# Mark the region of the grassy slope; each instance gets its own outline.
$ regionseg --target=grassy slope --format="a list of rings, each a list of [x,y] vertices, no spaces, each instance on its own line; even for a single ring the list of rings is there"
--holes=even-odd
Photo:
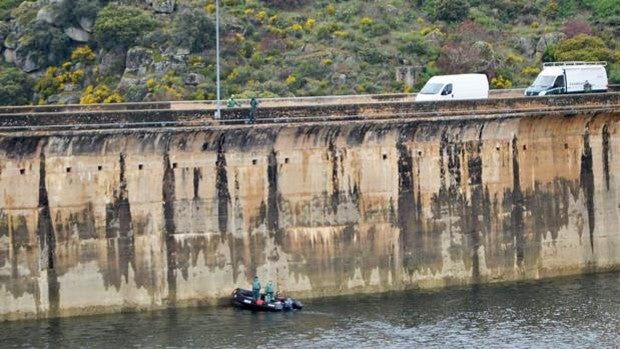
[[[486,71],[491,77],[500,75],[510,83],[502,86],[525,86],[532,80],[532,74],[522,74],[524,68],[541,66],[540,55],[528,56],[515,47],[520,36],[535,43],[542,34],[559,31],[568,20],[579,18],[590,21],[591,13],[587,10],[574,8],[566,13],[561,9],[552,17],[540,8],[535,15],[504,12],[478,1],[478,6],[470,8],[468,17],[475,23],[476,34],[464,33],[457,23],[431,21],[428,6],[418,6],[416,1],[390,0],[375,2],[356,0],[334,2],[326,0],[311,1],[305,6],[285,10],[266,6],[264,2],[256,0],[224,0],[222,6],[222,65],[223,95],[236,94],[240,97],[261,96],[259,97],[401,92],[412,90],[395,80],[395,67],[402,65],[424,66],[424,72],[418,79],[414,88],[419,88],[430,75],[441,73],[440,56],[442,45],[461,42],[470,45],[478,39],[489,42],[489,59],[494,62],[493,68]],[[171,73],[164,78],[155,78],[156,89],[167,88],[172,92],[155,98],[214,98],[214,46],[210,45],[201,52],[193,52],[189,58],[188,71],[203,74],[208,81],[195,88],[183,84],[181,77]],[[180,0],[174,16],[178,16],[182,8],[189,7],[196,11],[205,11],[214,19],[212,1]],[[594,29],[614,51],[619,45],[613,27],[601,25]],[[97,77],[95,83],[105,83],[113,88],[121,79],[122,69],[111,74]],[[157,15],[161,28],[168,32],[173,30],[170,16]],[[22,1],[4,0],[0,6],[0,13],[18,5]],[[535,6],[544,7],[545,2],[537,2]],[[85,82],[79,89],[86,89]]]

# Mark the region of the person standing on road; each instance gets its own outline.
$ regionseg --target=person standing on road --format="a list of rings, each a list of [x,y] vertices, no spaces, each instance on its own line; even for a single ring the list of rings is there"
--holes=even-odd
[[[255,123],[257,110],[259,103],[255,97],[252,97],[250,101],[250,109],[249,122],[250,124],[254,124]]]
[[[232,108],[236,106],[240,107],[242,105],[239,103],[234,99],[236,97],[233,95],[231,95],[227,101],[227,106],[228,108]]]

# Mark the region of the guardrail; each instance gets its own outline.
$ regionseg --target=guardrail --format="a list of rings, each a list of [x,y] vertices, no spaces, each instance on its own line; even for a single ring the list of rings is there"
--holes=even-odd
[[[281,123],[323,121],[334,121],[368,119],[433,118],[438,119],[460,117],[469,118],[493,115],[514,115],[528,113],[533,115],[582,112],[595,110],[600,111],[616,111],[620,109],[620,92],[603,94],[569,95],[529,98],[525,97],[481,100],[434,102],[408,102],[354,103],[343,105],[324,105],[258,108],[257,123]],[[0,131],[10,132],[29,130],[86,129],[121,128],[146,128],[155,127],[229,125],[246,123],[249,113],[249,108],[222,109],[222,120],[212,119],[212,110],[198,109],[194,110],[156,109],[130,110],[70,111],[39,113],[0,114]]]
[[[80,105],[78,104],[62,105],[20,106],[0,106],[0,114],[17,113],[41,113],[79,111],[100,111],[123,110],[192,110],[199,109],[216,110],[216,101],[209,100],[201,101],[182,101],[146,102]],[[380,103],[388,101],[401,102],[415,102],[416,93],[396,93],[391,94],[346,95],[326,96],[298,97],[266,98],[259,99],[261,107],[292,106],[319,105],[338,105],[354,103]],[[490,90],[490,98],[518,97],[523,95],[523,89]],[[249,105],[249,100],[241,99],[237,101],[243,105]],[[225,101],[221,101],[222,108],[224,108]]]
[[[147,102],[83,105],[52,105],[30,106],[0,106],[0,114],[54,113],[59,112],[88,112],[111,111],[154,110],[198,110],[203,109],[212,111],[216,109],[216,101],[209,100],[201,101],[181,101]],[[260,107],[282,107],[328,105],[344,105],[356,103],[414,102],[417,94],[400,93],[395,94],[353,95],[322,96],[304,97],[262,98],[260,102]],[[523,96],[525,89],[499,89],[490,91],[488,99],[518,98]],[[611,84],[608,92],[620,92],[620,84]],[[249,105],[249,100],[241,99],[237,101],[243,105]],[[223,110],[227,109],[224,105],[226,101],[221,101]]]
[[[388,113],[378,114],[332,115],[312,115],[300,117],[268,117],[256,119],[254,124],[250,124],[248,118],[238,119],[229,119],[216,121],[211,119],[200,119],[176,121],[154,121],[121,123],[73,124],[27,125],[0,126],[0,133],[5,132],[42,131],[77,131],[100,130],[126,130],[149,129],[194,128],[221,126],[243,125],[252,126],[267,124],[282,124],[353,121],[372,120],[370,121],[409,119],[414,118],[420,121],[431,121],[472,118],[481,119],[500,119],[527,116],[546,116],[561,115],[566,116],[587,113],[594,113],[610,111],[610,107],[580,107],[576,109],[572,107],[561,107],[559,108],[517,110],[519,111],[501,110],[494,112],[489,111],[475,114],[471,112],[458,112],[444,113],[432,112],[412,114],[405,112],[397,114]]]

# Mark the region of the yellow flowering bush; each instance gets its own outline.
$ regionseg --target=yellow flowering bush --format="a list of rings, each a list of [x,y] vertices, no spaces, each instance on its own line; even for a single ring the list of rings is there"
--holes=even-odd
[[[316,20],[312,18],[308,18],[304,26],[307,31],[309,31],[313,29],[316,24]]]
[[[336,10],[335,6],[332,4],[328,4],[325,9],[327,14],[329,15],[333,15],[335,14]]]
[[[517,54],[509,53],[506,58],[506,60],[508,63],[517,64],[523,63],[524,59],[525,58]]]
[[[96,56],[95,54],[89,46],[82,46],[73,50],[71,54],[71,60],[76,61],[86,62],[87,61],[91,61],[95,60]]]
[[[109,87],[106,85],[100,85],[96,87],[89,85],[85,90],[80,99],[80,104],[87,104],[110,103],[119,103],[123,102],[123,97],[119,93],[115,92],[111,92]]]
[[[542,70],[538,67],[526,67],[522,69],[522,75],[529,76],[533,76],[538,74]]]
[[[289,75],[286,80],[286,84],[290,86],[296,83],[297,82],[297,78],[293,75]]]
[[[498,76],[491,79],[491,85],[493,88],[502,89],[507,89],[512,87],[512,82],[508,79],[502,76],[503,75],[498,75]]]
[[[266,11],[261,11],[257,13],[255,17],[258,20],[262,22],[267,16],[267,15]]]
[[[300,32],[304,29],[303,28],[300,24],[296,23],[289,27],[289,30],[293,32]]]
[[[371,26],[374,22],[372,18],[365,16],[359,21],[359,25],[362,27],[364,27]]]

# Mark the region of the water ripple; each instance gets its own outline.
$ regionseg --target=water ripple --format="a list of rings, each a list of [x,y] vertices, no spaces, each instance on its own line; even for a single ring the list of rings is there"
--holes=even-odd
[[[307,301],[305,311],[282,314],[251,313],[230,308],[209,308],[174,310],[135,314],[121,314],[64,319],[4,323],[0,330],[0,348],[33,348],[67,347],[76,348],[204,348],[271,348],[275,347],[298,348],[407,348],[415,347],[434,348],[456,347],[471,348],[489,347],[498,348],[564,348],[579,347],[618,348],[620,341],[620,273],[536,282],[468,287],[441,291],[424,291],[313,300]]]

